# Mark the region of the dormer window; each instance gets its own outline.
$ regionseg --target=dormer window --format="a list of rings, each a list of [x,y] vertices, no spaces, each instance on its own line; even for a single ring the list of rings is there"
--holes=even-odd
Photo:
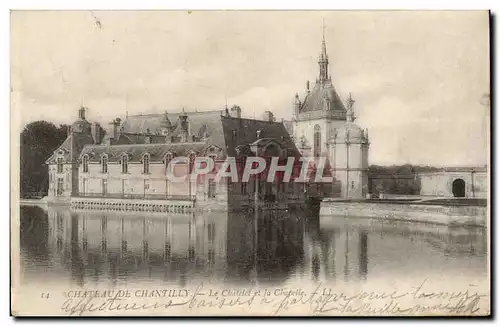
[[[101,173],[108,173],[108,157],[107,155],[103,155],[101,158]]]
[[[84,155],[82,159],[82,163],[83,173],[88,173],[89,167],[89,159],[88,155]]]
[[[63,173],[63,159],[62,157],[58,157],[56,161],[57,163],[57,173]]]
[[[127,154],[123,154],[121,158],[121,173],[126,174],[128,173],[128,156]]]
[[[147,153],[143,155],[142,164],[143,162],[143,174],[149,174],[150,172],[150,155],[151,154]]]

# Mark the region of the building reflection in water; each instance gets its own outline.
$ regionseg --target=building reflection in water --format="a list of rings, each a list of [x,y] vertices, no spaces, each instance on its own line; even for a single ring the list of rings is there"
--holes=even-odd
[[[107,283],[114,285],[132,282],[162,282],[182,285],[197,281],[233,284],[280,284],[291,278],[304,278],[319,281],[349,281],[366,279],[373,268],[399,259],[391,256],[391,249],[412,252],[416,261],[428,259],[426,255],[432,254],[429,248],[442,254],[459,257],[483,256],[486,252],[486,237],[484,232],[467,230],[453,231],[448,228],[436,231],[435,227],[427,229],[410,225],[395,225],[380,223],[372,223],[365,226],[334,219],[329,225],[320,227],[318,218],[306,218],[302,210],[272,210],[255,213],[234,213],[208,212],[193,214],[167,214],[153,213],[145,214],[117,212],[74,211],[62,208],[50,208],[46,211],[35,207],[21,207],[21,247],[28,262],[25,268],[33,268],[42,275],[47,261],[61,266],[74,284],[82,286],[89,283]],[[391,266],[387,265],[387,274],[392,273]]]

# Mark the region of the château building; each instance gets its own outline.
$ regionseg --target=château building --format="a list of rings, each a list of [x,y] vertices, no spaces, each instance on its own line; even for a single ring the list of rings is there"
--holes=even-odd
[[[285,165],[288,157],[295,157],[292,178],[298,177],[301,169],[300,154],[283,124],[275,121],[271,112],[266,113],[267,120],[260,120],[241,118],[241,107],[234,106],[230,109],[200,112],[165,113],[129,116],[115,119],[104,128],[97,123],[90,123],[85,116],[85,108],[80,108],[78,119],[72,124],[67,138],[47,161],[49,172],[49,201],[70,202],[76,208],[91,206],[121,210],[145,210],[160,211],[172,208],[179,210],[196,207],[240,208],[258,203],[273,203],[277,204],[304,203],[306,196],[317,195],[321,188],[313,186],[310,191],[304,182],[283,182],[283,172],[277,172],[273,182],[267,182],[268,167],[261,174],[251,175],[248,182],[240,182],[247,157],[263,157],[269,165],[271,157],[279,157],[279,165]],[[172,182],[167,176],[167,166],[175,157],[187,157],[188,161],[176,163],[173,173],[177,176],[186,175],[193,171],[193,166],[197,157],[211,157],[215,162],[213,170],[205,175],[199,175],[197,179],[186,178],[184,182]],[[238,168],[238,182],[231,182],[230,177],[214,181],[215,176],[228,157],[235,158]]]
[[[329,163],[331,173],[341,190],[340,196],[344,198],[364,198],[368,192],[368,160],[369,144],[368,131],[363,129],[354,123],[355,119],[353,108],[354,101],[350,94],[344,104],[333,85],[329,70],[329,61],[323,34],[322,47],[318,62],[319,68],[319,74],[312,89],[308,80],[306,84],[306,94],[301,98],[297,92],[293,100],[293,121],[285,123],[290,134],[294,137],[298,149],[303,156],[326,157]]]

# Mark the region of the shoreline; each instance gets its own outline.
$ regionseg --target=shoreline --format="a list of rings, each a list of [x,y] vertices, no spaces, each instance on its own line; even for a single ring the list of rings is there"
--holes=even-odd
[[[346,218],[350,217],[365,218],[369,218],[384,221],[401,221],[419,223],[428,223],[452,226],[466,226],[487,227],[488,206],[479,205],[465,204],[459,205],[447,204],[442,201],[416,201],[410,200],[406,201],[376,200],[326,200],[321,203],[320,214],[320,218],[332,218],[339,217]]]

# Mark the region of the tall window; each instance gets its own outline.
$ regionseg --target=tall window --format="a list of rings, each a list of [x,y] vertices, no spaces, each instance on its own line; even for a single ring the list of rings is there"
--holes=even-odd
[[[121,171],[123,174],[127,174],[128,172],[128,156],[127,154],[123,154],[121,158]]]
[[[59,157],[58,159],[57,157],[57,173],[63,173],[63,158]]]
[[[103,155],[101,158],[101,173],[107,173],[108,171],[108,159],[107,155]]]
[[[215,231],[216,233],[215,223],[211,222],[213,223],[207,225],[207,232],[208,240],[212,243],[214,242],[215,238]]]
[[[314,130],[314,143],[313,141],[314,148],[313,150],[314,154],[312,154],[316,157],[319,157],[321,153],[321,129],[319,125],[315,125]]]
[[[145,154],[143,157],[143,173],[145,174],[149,174],[150,172],[150,156],[149,154]]]
[[[167,153],[165,156],[164,162],[165,166],[165,172],[169,171],[168,170],[168,167],[170,163],[171,162],[173,157],[171,153]]]
[[[214,180],[213,179],[209,179],[208,184],[208,198],[215,198],[216,196],[216,184]]]
[[[107,179],[102,179],[101,181],[102,195],[106,195],[107,193]]]
[[[63,194],[64,190],[64,182],[63,178],[57,178],[57,190],[56,194],[59,196]]]
[[[88,172],[88,162],[89,158],[88,155],[84,155],[82,159],[83,172],[86,173]]]

